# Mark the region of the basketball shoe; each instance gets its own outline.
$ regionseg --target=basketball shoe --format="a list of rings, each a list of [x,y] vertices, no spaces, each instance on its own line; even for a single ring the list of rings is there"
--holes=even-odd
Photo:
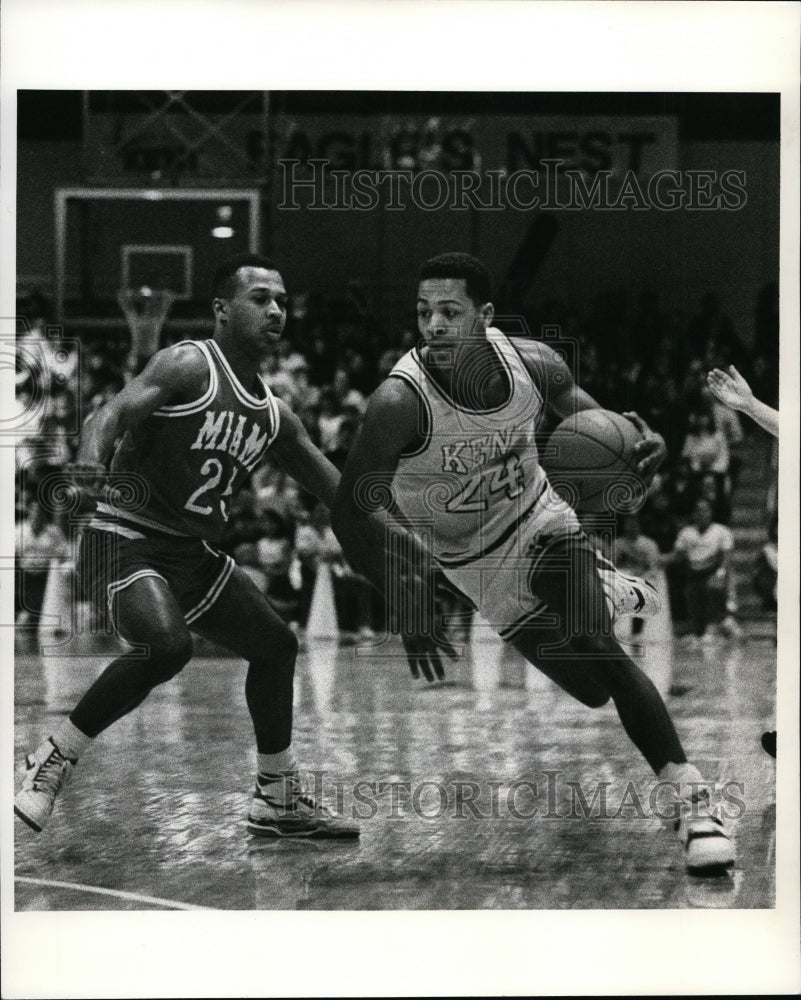
[[[64,756],[50,738],[26,757],[25,772],[22,785],[14,800],[14,813],[36,832],[41,832],[52,814],[56,797],[68,781],[75,762]]]
[[[661,816],[674,829],[685,852],[685,861],[688,872],[700,875],[713,874],[734,864],[736,857],[734,845],[720,810],[713,805],[710,787],[701,777],[700,772],[692,765],[686,764],[668,764],[659,774],[660,779],[668,782],[672,793],[668,801],[670,809]]]
[[[612,617],[632,615],[642,618],[655,616],[661,609],[661,600],[655,587],[643,578],[623,574],[596,549],[597,569]]]
[[[681,808],[679,818],[676,822],[676,829],[680,843],[684,846],[686,854],[686,869],[692,873],[701,873],[734,866],[735,858],[734,847],[718,811],[707,802],[700,801],[684,804]]]
[[[249,831],[256,836],[271,837],[305,837],[319,839],[350,839],[360,837],[359,826],[320,804],[313,795],[303,790],[300,777],[295,773],[285,775],[257,774],[256,784],[247,823]]]

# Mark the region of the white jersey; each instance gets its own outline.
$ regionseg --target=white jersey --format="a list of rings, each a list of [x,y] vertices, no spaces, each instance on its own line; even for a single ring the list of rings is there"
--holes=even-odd
[[[403,513],[415,528],[427,530],[433,538],[433,553],[444,568],[480,558],[499,548],[534,509],[548,484],[539,463],[535,435],[543,410],[543,397],[511,341],[497,329],[489,328],[485,333],[507,378],[508,396],[500,406],[489,410],[468,410],[456,404],[426,372],[424,362],[415,348],[400,359],[389,375],[413,385],[419,398],[421,416],[418,441],[400,458],[393,482],[393,495]]]

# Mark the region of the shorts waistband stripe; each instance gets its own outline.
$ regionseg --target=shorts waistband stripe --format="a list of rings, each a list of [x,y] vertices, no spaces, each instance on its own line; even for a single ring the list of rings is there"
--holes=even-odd
[[[109,524],[122,524],[132,528],[146,528],[153,532],[180,538],[192,538],[193,536],[169,527],[160,523],[126,511],[121,513],[116,509],[102,502],[97,504],[96,513],[96,519]]]
[[[537,598],[537,603],[534,609],[512,625],[497,631],[501,639],[506,640],[513,638],[516,635],[527,625],[533,621],[540,618],[547,605],[542,601]]]
[[[444,567],[456,568],[467,565],[490,554],[502,546],[515,532],[519,530],[524,521],[531,515],[548,486],[548,482],[546,480],[528,508],[517,518],[494,540],[486,545],[479,551],[467,557],[450,558],[446,554],[436,556],[437,561]]]
[[[113,582],[107,585],[107,602],[110,615],[113,615],[113,601],[116,595],[139,579],[150,576],[163,580],[166,584],[166,579],[154,569],[141,569],[121,580]]]

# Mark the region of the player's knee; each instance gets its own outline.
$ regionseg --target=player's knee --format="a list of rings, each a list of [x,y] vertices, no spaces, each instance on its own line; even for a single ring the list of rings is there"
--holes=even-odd
[[[293,673],[299,645],[297,637],[291,629],[287,628],[276,636],[271,636],[266,648],[268,654],[267,661],[273,670]]]
[[[591,708],[599,708],[607,704],[610,698],[610,692],[605,686],[597,685],[583,692],[578,696],[582,703]]]
[[[150,641],[150,661],[156,683],[163,683],[175,677],[191,659],[193,651],[193,645],[191,635],[188,631],[180,631],[176,630],[159,634]]]

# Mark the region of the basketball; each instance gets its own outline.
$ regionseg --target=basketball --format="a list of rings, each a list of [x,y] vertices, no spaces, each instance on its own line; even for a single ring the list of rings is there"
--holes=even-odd
[[[612,513],[631,512],[639,508],[644,498],[645,485],[637,472],[633,449],[641,439],[641,434],[630,420],[616,413],[600,409],[587,409],[571,416],[557,426],[542,451],[541,464],[555,490],[580,513]]]

